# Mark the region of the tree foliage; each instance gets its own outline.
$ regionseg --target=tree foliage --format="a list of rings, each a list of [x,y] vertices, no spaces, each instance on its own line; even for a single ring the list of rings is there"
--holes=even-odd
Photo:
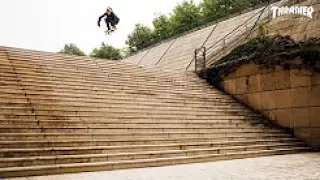
[[[90,56],[93,57],[105,59],[114,60],[120,60],[121,58],[121,54],[119,49],[115,48],[114,47],[109,45],[105,45],[103,42],[100,47],[101,48],[96,48],[91,52]]]
[[[160,15],[156,17],[153,21],[154,30],[153,31],[154,37],[157,41],[162,40],[169,38],[172,34],[172,30],[173,30],[171,25],[171,21],[169,19],[167,15],[161,14]]]
[[[141,24],[137,24],[134,30],[128,37],[126,43],[131,47],[135,47],[140,50],[156,43],[167,39],[177,35],[181,34],[198,26],[205,24],[209,22],[215,21],[221,18],[226,17],[232,14],[241,12],[247,9],[262,3],[268,2],[268,0],[202,0],[199,5],[194,3],[193,0],[186,0],[174,7],[172,14],[169,15],[161,14],[155,17],[152,23],[154,27],[150,28]]]
[[[72,43],[68,44],[65,44],[64,48],[62,49],[61,49],[59,53],[71,55],[84,56],[86,56],[86,54],[81,50],[76,45]]]
[[[141,24],[136,24],[134,31],[128,36],[128,40],[125,42],[131,47],[135,47],[139,49],[145,48],[146,47],[150,45],[151,45],[152,41],[154,40],[154,36],[152,30],[146,26],[145,26]]]
[[[179,34],[192,29],[197,26],[200,19],[200,7],[198,6],[192,0],[190,1],[185,1],[180,4],[179,4],[174,8],[173,13],[170,19],[172,28],[175,34]]]

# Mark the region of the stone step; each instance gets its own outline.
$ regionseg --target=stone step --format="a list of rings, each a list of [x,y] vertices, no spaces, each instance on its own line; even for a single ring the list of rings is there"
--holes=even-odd
[[[77,115],[61,114],[52,112],[48,114],[45,112],[41,114],[24,114],[26,113],[18,114],[0,114],[0,119],[14,120],[18,119],[19,120],[61,120],[70,121],[77,120],[88,121],[92,120],[93,121],[110,122],[108,119],[112,120],[111,122],[117,121],[120,122],[128,121],[135,122],[148,122],[145,120],[149,119],[149,122],[154,122],[159,120],[163,120],[167,122],[171,120],[175,123],[184,122],[189,123],[186,121],[200,120],[196,122],[201,122],[206,123],[211,121],[219,123],[223,121],[223,122],[230,123],[230,121],[236,120],[245,122],[250,123],[264,123],[264,121],[261,121],[261,117],[257,116],[255,119],[255,116],[245,116],[247,115],[241,116],[220,115],[214,116],[194,116],[172,115],[168,114],[160,115],[154,115],[142,114],[138,116],[134,115],[124,115],[113,113],[115,114],[103,115],[100,116],[87,114],[81,116]],[[185,121],[179,121],[183,119]]]
[[[100,111],[107,110],[111,108],[122,108],[124,109],[129,108],[133,110],[148,110],[152,108],[156,108],[159,110],[169,110],[173,111],[175,110],[182,111],[186,110],[186,111],[209,112],[216,112],[220,110],[233,111],[237,110],[241,111],[246,112],[250,111],[241,104],[239,103],[214,103],[210,106],[194,107],[187,106],[186,104],[173,103],[153,102],[155,103],[148,102],[144,103],[130,102],[115,102],[111,104],[86,103],[82,103],[62,102],[50,102],[46,103],[42,102],[38,102],[30,104],[25,97],[22,97],[16,101],[13,99],[4,99],[4,98],[0,100],[0,107],[5,108],[23,108],[21,107],[28,108],[50,108],[54,107],[63,108],[69,110],[80,110],[84,109],[92,111]],[[216,107],[213,110],[212,107]]]
[[[193,137],[202,138],[228,138],[241,137],[245,138],[268,137],[292,137],[292,135],[287,133],[279,132],[274,132],[271,134],[267,132],[250,132],[236,133],[238,132],[230,133],[225,133],[221,132],[213,133],[187,133],[183,132],[181,133],[177,132],[155,133],[150,133],[1,133],[0,140],[5,141],[38,140],[59,140],[72,139],[76,139],[80,138],[84,140],[97,139],[101,139],[124,140],[130,138],[134,140],[142,140],[150,137],[167,139],[169,140],[172,138],[195,138]]]
[[[217,97],[206,96],[202,96],[175,94],[167,94],[160,93],[158,94],[151,91],[146,91],[132,90],[128,91],[116,90],[111,90],[111,92],[106,95],[98,95],[93,92],[90,94],[82,94],[81,92],[72,94],[71,91],[66,93],[62,93],[58,92],[60,90],[47,90],[43,91],[35,89],[34,90],[30,89],[23,90],[21,89],[7,89],[0,89],[0,94],[5,94],[10,97],[19,94],[19,95],[24,94],[30,98],[34,97],[52,97],[52,96],[56,97],[65,98],[75,98],[98,99],[107,99],[111,96],[116,96],[113,99],[137,99],[145,100],[145,98],[156,101],[164,99],[166,100],[168,99],[174,101],[196,101],[204,103],[219,102],[229,102],[233,103],[238,101],[230,97],[216,96]]]
[[[23,142],[15,141],[0,141],[1,146],[2,148],[1,153],[12,153],[12,154],[24,152],[25,154],[21,156],[34,156],[30,154],[39,152],[43,153],[49,156],[53,155],[74,154],[81,154],[80,152],[91,150],[97,153],[102,153],[101,149],[102,150],[109,153],[128,152],[138,152],[144,150],[148,151],[165,150],[178,150],[193,149],[206,148],[217,147],[238,146],[249,145],[264,144],[268,145],[274,143],[299,143],[300,141],[295,138],[285,138],[273,139],[269,138],[271,139],[259,140],[260,139],[241,141],[228,141],[206,142],[199,142],[177,143],[148,144],[140,145],[125,145],[109,146],[103,145],[104,141],[69,141],[55,142],[27,141]],[[55,146],[55,143],[62,143],[70,143],[65,146]],[[8,154],[2,157],[13,157]],[[22,144],[25,145],[24,148],[18,147]],[[40,144],[42,143],[47,143],[46,146]],[[82,144],[82,146],[78,145]],[[76,152],[79,151],[79,153]]]
[[[10,93],[20,93],[23,88],[26,94],[39,93],[50,93],[54,94],[58,93],[65,95],[69,95],[73,92],[78,96],[82,94],[88,95],[90,97],[99,97],[108,96],[116,94],[125,94],[134,97],[142,95],[143,96],[163,96],[181,98],[181,97],[203,99],[212,100],[223,99],[227,101],[234,102],[236,101],[230,96],[225,95],[209,94],[208,93],[206,97],[204,92],[194,92],[190,90],[190,93],[183,93],[183,91],[178,90],[179,91],[173,90],[157,90],[137,88],[128,88],[130,87],[122,88],[124,87],[113,88],[113,86],[107,86],[107,85],[102,88],[91,85],[86,90],[79,85],[74,86],[70,85],[65,86],[61,84],[60,85],[50,84],[46,84],[44,81],[42,85],[32,84],[27,84],[23,82],[21,84],[4,86],[1,90],[4,93],[10,92],[10,90],[15,90]],[[185,91],[189,90],[184,90]]]
[[[137,85],[142,85],[150,87],[157,86],[161,89],[162,87],[165,88],[173,87],[178,88],[185,88],[204,91],[205,89],[209,93],[215,92],[223,94],[217,90],[213,90],[211,86],[201,86],[197,83],[192,83],[184,81],[178,81],[174,79],[169,80],[161,79],[152,80],[144,79],[138,80],[140,79],[133,76],[124,77],[123,75],[117,76],[113,74],[99,73],[95,73],[91,76],[87,76],[81,72],[74,73],[58,72],[29,72],[24,70],[18,71],[9,69],[5,71],[2,69],[0,69],[1,74],[6,74],[0,78],[3,80],[8,80],[15,81],[20,80],[33,82],[32,81],[36,82],[40,81],[61,80],[66,82],[73,83],[77,82],[80,83],[87,82],[91,82],[97,84],[97,85],[102,84],[110,84],[112,83],[116,85],[118,84],[123,85],[124,82],[127,86],[139,84]]]
[[[158,128],[152,127],[154,128],[144,127],[141,123],[139,128],[120,128],[122,127],[114,128],[107,128],[99,127],[101,128],[85,127],[62,127],[64,128],[56,127],[30,126],[20,127],[14,126],[8,126],[0,125],[0,133],[152,133],[150,132],[158,133],[165,132],[172,133],[170,132],[184,133],[182,132],[191,133],[231,133],[235,132],[237,133],[244,132],[242,133],[253,132],[266,132],[270,133],[279,132],[285,132],[284,130],[278,129],[274,129],[258,127],[246,128],[236,128],[238,127],[230,128],[215,128],[217,127],[212,128],[206,127],[208,128],[200,128],[189,126],[188,127],[172,128],[167,127],[163,128]]]
[[[169,79],[176,78],[182,80],[186,80],[191,79],[181,74],[176,73],[168,74],[164,74],[160,72],[146,72],[145,70],[146,68],[142,69],[137,66],[133,68],[130,68],[118,66],[116,68],[112,68],[109,64],[103,67],[99,65],[99,69],[91,69],[87,67],[91,65],[90,64],[86,64],[81,68],[75,64],[71,64],[69,68],[68,69],[68,65],[62,65],[61,63],[60,67],[65,68],[67,68],[64,70],[68,70],[75,72],[77,72],[77,70],[85,70],[90,72],[83,72],[85,74],[89,74],[92,72],[110,74],[118,74],[122,76],[126,76],[129,77],[130,75],[139,78],[152,78],[152,79],[156,78]],[[15,64],[11,64],[10,59],[8,63],[8,60],[5,62],[1,61],[7,66],[3,68],[0,68],[0,72],[5,68],[10,69],[21,70],[25,69],[23,65],[14,63]],[[39,72],[47,70],[54,70],[55,68],[60,66],[50,66],[50,62],[49,65],[47,60],[45,63],[37,64],[33,65],[33,67],[42,67]],[[20,62],[22,63],[26,63],[30,62],[30,59],[25,59],[25,62]],[[28,70],[27,72],[33,72],[29,70]],[[95,73],[91,73],[93,76],[94,74]],[[42,69],[45,68],[47,69]]]
[[[161,108],[132,109],[127,106],[119,107],[122,109],[116,108],[98,108],[92,111],[88,106],[88,109],[84,107],[84,108],[75,107],[73,108],[65,108],[62,106],[59,107],[55,106],[50,107],[42,106],[33,106],[33,104],[28,107],[3,107],[0,103],[0,110],[3,115],[11,114],[22,115],[20,114],[32,115],[36,114],[37,115],[61,115],[61,113],[65,113],[70,116],[70,115],[79,116],[88,116],[86,115],[95,116],[105,116],[107,119],[110,115],[112,117],[116,116],[113,114],[119,115],[120,112],[122,116],[131,115],[136,115],[138,118],[141,114],[143,116],[146,114],[150,116],[155,115],[164,115],[177,116],[182,115],[194,117],[194,116],[205,117],[212,117],[214,118],[222,116],[229,116],[233,119],[238,118],[242,118],[242,116],[251,117],[260,117],[260,116],[244,110],[235,108],[234,109],[228,108],[220,108],[209,111],[197,111],[197,109],[188,110],[188,109],[184,110],[184,109],[179,110],[174,108],[170,110]]]
[[[199,101],[189,101],[166,99],[160,99],[157,101],[146,100],[129,98],[126,102],[123,97],[115,98],[110,97],[107,102],[102,99],[95,99],[67,98],[62,98],[58,99],[53,97],[42,97],[36,96],[36,99],[32,99],[32,104],[30,101],[31,99],[23,94],[14,94],[14,97],[7,94],[0,94],[0,103],[2,107],[34,107],[43,105],[44,106],[68,106],[76,108],[90,107],[93,108],[110,108],[133,107],[133,109],[154,108],[152,107],[171,108],[193,109],[194,111],[198,110],[201,111],[214,109],[211,107],[217,107],[217,110],[224,109],[231,109],[235,108],[242,109],[243,106],[240,104],[235,102],[231,103],[225,102],[217,102],[207,103]],[[246,109],[245,112],[250,110]]]
[[[123,69],[127,71],[134,70],[138,71],[145,73],[149,75],[153,75],[156,77],[161,77],[162,74],[159,74],[158,71],[151,70],[146,68],[142,69],[138,66],[134,64],[127,63],[123,63],[119,61],[98,60],[89,58],[83,61],[74,58],[74,57],[70,59],[63,57],[63,59],[58,59],[57,55],[49,56],[41,56],[41,60],[39,56],[35,56],[33,55],[29,56],[23,53],[19,54],[9,53],[9,57],[2,57],[1,59],[8,62],[19,62],[18,65],[20,64],[33,63],[38,65],[49,66],[54,66],[74,67],[78,68],[81,67],[85,68],[92,67],[90,68],[100,69],[103,67],[110,69]]]
[[[40,175],[57,174],[75,172],[102,171],[109,170],[124,169],[133,168],[150,167],[170,165],[190,163],[209,162],[225,159],[237,159],[242,158],[263,156],[270,155],[274,155],[294,153],[302,152],[311,150],[309,148],[301,147],[295,148],[274,149],[270,150],[248,151],[242,152],[244,151],[230,153],[220,154],[211,154],[201,155],[187,156],[164,158],[147,159],[139,160],[132,160],[116,161],[93,163],[85,163],[63,164],[59,164],[42,166],[20,167],[0,168],[0,177],[14,177],[23,176]]]
[[[292,137],[288,138],[284,138],[276,137],[275,138],[269,137],[263,137],[261,138],[236,138],[232,139],[222,138],[216,139],[218,138],[171,138],[170,140],[160,139],[152,139],[140,141],[130,140],[123,141],[101,140],[70,140],[48,141],[41,140],[37,141],[0,141],[0,147],[3,149],[21,149],[22,146],[24,149],[28,148],[32,149],[39,148],[42,150],[47,148],[50,149],[57,147],[65,148],[70,147],[74,147],[78,148],[85,147],[101,146],[116,147],[124,147],[122,149],[125,151],[131,149],[132,146],[132,151],[135,147],[146,146],[165,146],[165,147],[173,145],[171,144],[187,145],[193,144],[193,146],[212,144],[215,146],[241,145],[250,144],[266,144],[270,142],[280,142],[284,143],[289,142],[299,142],[299,140]]]
[[[141,126],[151,128],[161,127],[170,128],[168,127],[177,128],[220,128],[227,127],[225,128],[236,127],[240,128],[245,127],[253,127],[257,126],[260,127],[271,126],[267,121],[262,121],[254,119],[244,120],[201,120],[197,119],[193,120],[167,120],[163,119],[158,120],[144,119],[120,119],[113,119],[91,120],[93,119],[85,120],[71,120],[67,119],[61,120],[33,120],[11,119],[13,120],[6,119],[2,119],[0,122],[0,126],[8,126],[8,125],[17,127],[22,126],[27,126],[27,125],[35,127],[39,126],[44,127],[58,128],[79,127],[86,127],[99,128],[97,127],[106,128],[117,128],[121,127],[128,128],[136,128]]]
[[[211,154],[218,154],[233,153],[241,151],[264,150],[268,150],[284,148],[293,148],[302,147],[306,144],[297,142],[298,143],[278,143],[238,146],[214,147],[206,148],[176,149],[155,149],[152,151],[148,151],[143,149],[138,152],[120,152],[110,151],[102,149],[96,151],[84,150],[78,152],[79,154],[70,151],[70,155],[66,154],[56,154],[53,149],[51,155],[46,155],[42,153],[37,154],[35,151],[27,157],[23,156],[19,153],[15,154],[5,154],[4,158],[0,158],[0,168],[11,167],[23,167],[45,165],[59,164],[80,163],[106,162],[113,161],[131,160],[163,158],[174,157],[189,156]]]
[[[41,94],[41,92],[32,92],[31,90],[29,94],[20,90],[22,92],[11,92],[7,91],[3,92],[0,88],[0,102],[20,102],[22,98],[22,100],[28,99],[29,103],[31,99],[33,103],[64,103],[68,102],[70,103],[85,104],[87,103],[104,104],[104,105],[113,103],[118,104],[122,104],[126,103],[131,104],[133,103],[138,104],[158,104],[160,103],[170,105],[175,104],[184,105],[190,107],[210,107],[216,106],[222,104],[235,104],[238,102],[234,100],[217,99],[207,100],[196,98],[184,98],[176,96],[171,96],[164,95],[155,97],[146,95],[134,95],[122,93],[111,94],[108,96],[96,96],[90,97],[79,94],[72,96],[72,94],[66,94],[62,95],[57,92],[56,93],[42,92],[46,94]]]

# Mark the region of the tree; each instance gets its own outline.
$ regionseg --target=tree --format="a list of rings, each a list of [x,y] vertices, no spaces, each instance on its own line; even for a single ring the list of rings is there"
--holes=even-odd
[[[154,18],[153,23],[154,29],[153,33],[156,40],[163,40],[169,38],[171,35],[172,37],[172,30],[171,23],[169,19],[166,15],[162,14],[161,14]]]
[[[64,48],[60,50],[60,52],[59,53],[71,55],[84,56],[85,56],[87,55],[74,44],[72,43],[69,44],[65,44]]]
[[[172,24],[172,28],[175,34],[179,34],[184,32],[188,30],[190,30],[199,25],[199,20],[201,20],[200,9],[200,7],[196,5],[192,0],[189,1],[185,1],[180,4],[179,4],[174,8],[173,13],[170,19],[170,20]]]
[[[119,49],[119,51],[122,57],[125,57],[130,56],[131,52],[132,53],[130,48],[126,47],[124,48]]]
[[[217,5],[219,9],[218,13],[220,17],[224,17],[228,16],[233,13],[240,12],[250,7],[250,0],[218,0],[217,3]]]
[[[121,57],[120,50],[109,45],[104,45],[106,44],[102,43],[100,48],[96,48],[91,52],[90,56],[93,57],[112,60],[117,60],[121,59]]]
[[[216,0],[203,0],[200,4],[201,11],[202,15],[206,22],[210,22],[215,20],[218,19],[218,14],[217,12],[219,11],[218,7],[217,2]]]
[[[141,24],[136,24],[134,31],[129,35],[128,36],[126,43],[127,44],[131,47],[135,47],[139,50],[143,48],[147,47],[153,43],[154,41],[154,36],[152,30],[146,26],[145,26]]]

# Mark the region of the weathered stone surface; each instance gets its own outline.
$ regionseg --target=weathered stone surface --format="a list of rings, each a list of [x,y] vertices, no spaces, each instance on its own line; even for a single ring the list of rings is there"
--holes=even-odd
[[[310,123],[309,108],[307,107],[305,108],[292,108],[292,114],[294,121],[294,127],[297,128],[303,128],[310,127]]]
[[[247,64],[239,67],[236,71],[236,77],[241,78],[239,77],[244,77],[252,75],[259,74],[260,72],[258,65],[257,65],[253,63],[249,63],[251,64]]]
[[[279,90],[286,89],[290,88],[290,71],[282,70],[280,71],[276,71],[272,73],[262,74],[261,77],[261,89],[264,90]]]
[[[236,94],[246,94],[248,91],[248,77],[244,77],[235,79],[236,81],[235,95]]]
[[[311,123],[311,127],[318,128],[320,128],[320,107],[310,107],[309,110],[309,115]]]
[[[261,107],[264,110],[269,110],[276,109],[277,107],[277,100],[278,99],[274,98],[273,91],[267,91],[263,92],[260,92],[261,96],[260,96],[262,104]]]
[[[230,80],[224,81],[224,88],[227,93],[231,94],[235,94],[236,85],[236,81],[233,79],[234,80]]]
[[[311,145],[314,147],[320,147],[320,127],[314,127],[315,128],[312,128],[311,132],[312,136],[312,140],[311,144],[312,143]]]
[[[320,86],[314,86],[310,89],[309,100],[309,106],[320,106]]]
[[[261,85],[260,78],[261,76],[262,75],[259,74],[255,75],[249,76],[248,93],[253,93],[262,91],[261,90]]]
[[[310,87],[301,87],[299,88],[291,89],[292,106],[293,107],[307,107],[309,106],[309,102],[310,96],[309,97]]]
[[[287,90],[281,90],[275,91],[271,93],[271,98],[277,99],[276,100],[277,108],[288,108],[292,107],[292,103],[291,90],[289,89],[285,89]]]
[[[288,109],[282,109],[274,110],[273,113],[276,117],[275,117],[278,124],[283,127],[289,128],[293,128],[294,126],[292,110],[291,108],[286,108]]]
[[[304,69],[301,70],[297,69],[293,69],[291,70],[290,71],[290,76],[291,88],[300,87],[311,86],[311,79],[312,73]]]
[[[280,180],[316,180],[320,178],[320,174],[319,170],[320,164],[320,154],[316,152],[314,153],[305,153],[290,155],[286,155],[255,158],[242,159],[207,163],[203,163],[162,167],[148,168],[127,170],[109,171],[86,173],[69,174],[50,176],[31,177],[12,179],[13,180],[90,180],[104,180],[108,179],[117,180],[174,180],[182,179],[185,180],[193,180],[197,179],[206,180],[271,180],[275,179]]]
[[[312,139],[312,128],[294,128],[294,135],[300,139],[304,140],[306,142],[310,145],[311,145],[313,140]]]
[[[262,108],[262,102],[260,98],[260,96],[261,98],[260,93],[254,93],[252,94],[248,94],[248,99],[249,105],[253,108],[257,110],[261,110]]]
[[[311,78],[311,82],[312,86],[320,85],[320,73],[313,73]],[[319,68],[320,70],[320,66],[319,64]]]
[[[246,94],[242,94],[244,95],[235,95],[235,98],[239,100],[241,102],[247,105],[249,104],[248,95]]]

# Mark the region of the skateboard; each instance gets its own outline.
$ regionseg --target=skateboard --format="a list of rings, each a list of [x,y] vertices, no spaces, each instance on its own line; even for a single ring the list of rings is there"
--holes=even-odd
[[[109,30],[105,31],[106,36],[107,35],[110,35],[116,31],[114,30],[107,31]]]

